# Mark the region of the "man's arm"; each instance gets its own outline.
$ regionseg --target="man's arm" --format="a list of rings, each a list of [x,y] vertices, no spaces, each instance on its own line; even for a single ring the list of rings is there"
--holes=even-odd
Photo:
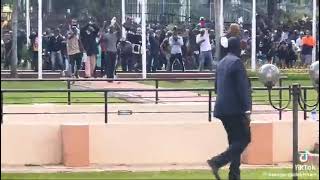
[[[94,29],[94,33],[98,34],[100,29],[99,28],[96,24],[92,24],[94,25],[92,26]]]
[[[205,42],[205,39],[201,39],[200,37],[202,36],[198,35],[197,35],[196,39],[196,43],[200,45],[204,42]]]
[[[67,34],[67,39],[69,39],[73,38],[76,34],[74,32],[70,31],[68,31]]]
[[[173,38],[171,36],[169,39],[169,44],[170,46],[174,45]]]
[[[101,33],[103,33],[107,26],[107,21],[104,21],[103,23],[103,27],[100,29]]]
[[[179,37],[178,42],[180,46],[183,46],[184,44],[183,38],[181,37]]]
[[[164,39],[160,45],[160,49],[161,53],[164,53],[164,45],[165,41]]]
[[[218,78],[218,73],[216,68],[215,76],[214,89],[215,94],[217,94],[218,90],[217,91],[218,85],[217,86],[218,82],[217,84]]]
[[[122,33],[121,35],[122,30],[120,25],[118,25],[120,24],[116,22],[115,25],[117,33],[118,40],[119,38],[120,40]]]
[[[251,88],[247,74],[244,64],[239,60],[237,60],[233,65],[234,74],[236,86],[236,93],[238,97],[240,100],[242,106],[245,106],[241,109],[244,109],[244,113],[249,111],[251,112],[252,103],[251,94]]]

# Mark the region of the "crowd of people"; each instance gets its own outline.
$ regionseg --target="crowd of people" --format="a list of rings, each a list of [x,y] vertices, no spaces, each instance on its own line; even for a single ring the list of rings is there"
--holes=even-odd
[[[314,48],[318,45],[316,39],[312,36],[311,32],[312,26],[312,22],[309,18],[305,17],[300,20],[291,24],[291,25],[286,24],[282,24],[281,26],[271,29],[262,19],[261,23],[258,23],[257,40],[257,48],[258,53],[257,55],[258,61],[261,65],[266,62],[275,64],[281,68],[305,68],[312,64],[312,52]],[[249,39],[246,34],[244,41]],[[319,38],[317,35],[317,39]]]
[[[97,58],[101,58],[101,64],[100,68],[102,77],[111,78],[115,78],[117,67],[120,66],[123,71],[127,72],[140,71],[142,67],[141,45],[142,45],[141,29],[138,22],[134,18],[128,17],[125,23],[120,25],[115,17],[110,22],[105,21],[101,27],[92,16],[82,27],[75,18],[72,20],[67,28],[47,28],[43,34],[43,57],[44,61],[43,68],[54,71],[59,70],[65,76],[79,78],[79,70],[84,69],[86,78],[96,77],[97,65]],[[200,18],[199,24],[190,25],[168,26],[164,26],[160,24],[150,24],[147,28],[147,71],[151,72],[193,69],[201,71],[205,69],[214,70],[216,63],[220,60],[215,57],[216,46],[215,39],[214,25],[203,18]],[[300,21],[292,27],[284,25],[277,28],[270,28],[262,21],[258,19],[257,40],[257,61],[259,65],[270,63],[276,64],[281,68],[306,67],[311,64],[312,58],[312,51],[316,46],[316,41],[310,32],[307,21]],[[250,63],[251,53],[251,31],[247,30],[240,24],[241,29],[237,35],[241,42],[241,50],[239,55],[246,64]],[[29,37],[31,42],[30,49],[32,56],[32,69],[38,71],[38,35],[35,30]],[[24,31],[19,31],[18,36],[18,63],[21,63],[21,51],[22,47],[26,42],[26,37]],[[9,53],[11,48],[10,40],[2,42]],[[9,60],[5,60],[5,67],[9,66]],[[125,37],[122,36],[122,26],[125,30]],[[225,35],[227,38],[229,32],[226,28]],[[222,47],[226,46],[221,42]]]

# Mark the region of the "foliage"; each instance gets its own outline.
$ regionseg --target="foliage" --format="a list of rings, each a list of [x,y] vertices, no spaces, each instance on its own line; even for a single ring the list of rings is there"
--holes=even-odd
[[[12,0],[1,0],[1,6],[6,5],[4,4],[8,4],[12,5],[13,1],[12,3]]]
[[[296,80],[298,81],[299,80],[310,80],[309,73],[308,75],[308,70],[306,69],[291,69],[287,70],[281,70],[281,75],[284,76],[288,77],[288,80],[294,80],[292,81]],[[258,77],[258,73],[257,72],[253,72],[250,70],[247,71],[249,76],[252,77]]]

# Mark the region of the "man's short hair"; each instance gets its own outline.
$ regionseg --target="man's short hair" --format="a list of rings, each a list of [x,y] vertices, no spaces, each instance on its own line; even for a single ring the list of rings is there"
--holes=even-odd
[[[232,23],[230,26],[228,31],[231,36],[239,36],[240,34],[240,26],[236,23]]]

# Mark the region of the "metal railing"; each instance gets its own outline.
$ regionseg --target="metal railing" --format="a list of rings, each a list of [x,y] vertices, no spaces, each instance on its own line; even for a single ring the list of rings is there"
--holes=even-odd
[[[109,81],[118,82],[154,82],[155,88],[154,92],[155,96],[151,98],[155,98],[155,104],[158,104],[160,99],[159,98],[159,93],[158,89],[160,88],[160,82],[177,81],[210,81],[214,82],[215,78],[159,78],[137,79],[130,78],[112,79],[70,79],[68,78],[62,79],[19,79],[7,78],[9,79],[1,79],[2,82],[66,82],[66,87],[67,89],[71,89],[71,85],[76,82],[105,82]],[[282,108],[283,98],[283,93],[281,88],[279,91],[279,107]],[[68,91],[67,94],[67,105],[72,105],[71,96],[72,91]],[[279,87],[283,87],[283,81],[289,77],[284,76],[280,78],[279,83]],[[259,79],[258,77],[249,77],[250,81],[255,81]],[[282,114],[283,114],[282,110],[279,110],[279,119],[282,120]],[[213,82],[211,87],[215,88]],[[305,118],[306,120],[307,113],[305,113]]]
[[[110,114],[109,109],[108,111],[109,99],[110,99],[109,94],[113,92],[155,92],[159,93],[160,92],[181,92],[185,91],[190,92],[207,92],[209,95],[204,97],[209,99],[206,101],[208,104],[208,111],[196,112],[199,113],[208,113],[208,121],[211,122],[212,120],[212,115],[213,109],[212,105],[213,101],[213,92],[216,90],[213,88],[185,88],[181,89],[57,89],[5,89],[1,89],[1,124],[3,121],[3,115],[7,113],[3,113],[3,98],[5,93],[56,93],[60,93],[64,92],[69,94],[78,92],[85,93],[104,93],[104,117],[105,123],[108,123],[108,114]],[[315,88],[311,87],[301,87],[304,97],[307,97],[308,90],[312,90]],[[289,87],[279,87],[272,90],[285,91],[289,91],[292,89]],[[252,91],[267,91],[267,88],[259,87],[254,87]],[[307,110],[305,109],[304,115],[304,119],[307,120]],[[285,100],[280,99],[279,98],[279,103]],[[306,101],[304,101],[304,106],[307,106]],[[179,112],[181,113],[187,113],[185,112]],[[273,101],[278,101],[277,99]],[[159,99],[155,100],[158,101]]]
[[[195,88],[191,89],[89,89],[85,90],[65,89],[61,90],[57,89],[52,90],[50,89],[42,90],[44,89],[4,89],[6,90],[1,89],[1,124],[3,121],[3,114],[4,116],[3,109],[3,97],[4,93],[50,93],[65,92],[69,93],[73,92],[92,93],[104,93],[104,114],[105,122],[107,125],[108,121],[108,97],[109,99],[108,94],[112,92],[164,92],[179,92],[184,91],[199,92],[203,92],[205,91],[209,93],[209,101],[208,99],[209,107],[209,122],[211,122],[212,118],[211,114],[212,110],[212,93],[215,89],[202,89],[204,88],[198,89],[193,89]]]
[[[1,79],[1,82],[67,82],[66,87],[67,89],[71,89],[71,85],[76,82],[106,82],[110,81],[115,82],[154,82],[155,88],[156,89],[155,94],[155,103],[158,104],[159,100],[159,94],[157,90],[158,88],[159,90],[160,82],[181,81],[210,81],[214,82],[215,78],[155,78],[141,79],[131,78],[111,79],[74,79],[70,78],[60,79],[19,79],[9,78],[7,79]],[[279,83],[279,87],[282,87],[283,81],[284,80],[288,78],[284,76],[280,78]],[[68,105],[72,105],[71,98],[71,92],[68,92],[68,98],[67,96],[68,101]],[[258,80],[258,77],[249,77],[250,81],[257,80]],[[279,96],[280,94],[280,100],[282,97],[282,93],[280,90]],[[212,83],[212,84],[214,88],[214,83]]]

